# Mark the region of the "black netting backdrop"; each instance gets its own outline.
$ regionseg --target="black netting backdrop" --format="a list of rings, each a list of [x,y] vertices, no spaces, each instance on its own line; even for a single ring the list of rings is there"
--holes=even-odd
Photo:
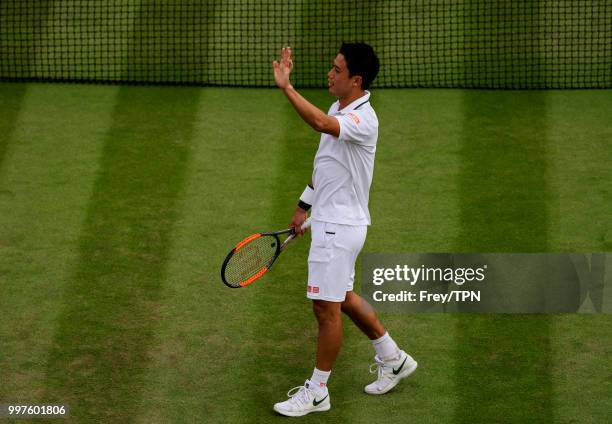
[[[294,84],[301,87],[326,87],[326,73],[342,41],[364,41],[373,45],[381,60],[381,71],[374,87],[574,88],[607,88],[612,86],[612,0],[545,0],[537,1],[515,0],[498,1],[486,0],[290,1],[282,0],[246,1],[176,0],[0,0],[0,80],[44,80],[249,86],[273,86],[271,62],[283,45],[292,45],[295,58]]]

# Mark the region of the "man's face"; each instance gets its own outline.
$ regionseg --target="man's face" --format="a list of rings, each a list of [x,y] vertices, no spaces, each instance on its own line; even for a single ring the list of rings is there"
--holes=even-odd
[[[352,89],[357,86],[360,86],[360,76],[349,77],[349,71],[344,57],[342,54],[338,54],[334,60],[332,68],[328,73],[328,87],[329,93],[339,98],[345,97],[349,95]]]

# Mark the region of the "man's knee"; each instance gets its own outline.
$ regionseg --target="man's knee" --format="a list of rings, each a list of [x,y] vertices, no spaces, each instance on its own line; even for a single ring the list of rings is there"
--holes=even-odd
[[[334,322],[340,319],[341,303],[337,302],[333,302],[320,300],[313,300],[313,310],[316,317],[319,323],[322,324]]]
[[[352,291],[346,293],[346,297],[344,302],[342,302],[341,311],[352,318],[356,315],[370,314],[375,312],[371,305],[363,298],[359,295]]]
[[[346,293],[346,296],[344,301],[342,302],[341,307],[341,311],[346,314],[350,314],[359,304],[360,299],[361,299],[359,295],[356,294],[352,291]]]

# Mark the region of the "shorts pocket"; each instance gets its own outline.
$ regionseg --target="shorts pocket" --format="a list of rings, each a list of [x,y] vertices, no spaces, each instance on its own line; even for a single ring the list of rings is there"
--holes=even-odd
[[[337,230],[338,230],[338,226],[337,224],[329,223],[325,223],[324,228],[324,235],[323,233],[324,244],[325,248],[330,249],[331,249],[333,245],[336,238]]]
[[[330,262],[332,258],[334,241],[336,236],[337,224],[321,223],[321,226],[313,229],[312,240],[308,260],[310,262]]]

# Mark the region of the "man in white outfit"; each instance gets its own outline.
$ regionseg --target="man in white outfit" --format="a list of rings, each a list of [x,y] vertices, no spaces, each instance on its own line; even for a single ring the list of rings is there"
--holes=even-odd
[[[345,313],[372,342],[376,352],[377,380],[365,387],[365,392],[374,395],[386,393],[416,369],[417,363],[412,357],[399,348],[382,325],[372,307],[353,290],[355,261],[364,244],[368,226],[371,222],[368,207],[369,190],[371,185],[378,132],[378,119],[369,101],[371,94],[367,90],[378,73],[379,61],[372,48],[364,43],[344,43],[334,60],[332,68],[328,73],[328,91],[338,99],[326,114],[310,103],[293,88],[289,78],[293,67],[291,47],[282,48],[280,61],[273,61],[275,81],[304,121],[321,134],[319,147],[315,157],[312,180],[304,190],[290,224],[301,235],[300,227],[307,217],[308,211],[312,206],[312,238],[308,261],[307,297],[313,301],[313,309],[319,325],[316,364],[311,378],[288,393],[290,399],[273,405],[276,412],[287,416],[302,416],[311,412],[328,411],[331,406],[327,382],[342,342],[342,327],[341,312]]]

